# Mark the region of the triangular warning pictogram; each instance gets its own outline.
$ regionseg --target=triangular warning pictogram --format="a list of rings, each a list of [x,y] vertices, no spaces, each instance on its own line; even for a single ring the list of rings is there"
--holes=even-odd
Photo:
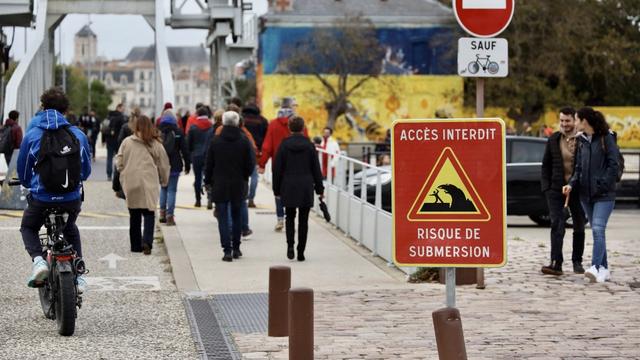
[[[443,150],[427,178],[407,216],[408,221],[489,221],[491,216],[465,171],[452,149],[448,147]]]

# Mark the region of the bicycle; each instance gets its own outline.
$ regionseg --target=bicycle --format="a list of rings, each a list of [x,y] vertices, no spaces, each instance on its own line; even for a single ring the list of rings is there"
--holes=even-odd
[[[499,67],[498,63],[494,61],[490,61],[490,54],[483,58],[481,58],[479,54],[476,54],[476,60],[469,63],[467,69],[471,74],[475,74],[479,72],[481,67],[484,72],[488,72],[493,75],[499,72]]]
[[[46,254],[46,260],[49,266],[49,274],[47,279],[41,282],[36,282],[35,286],[39,289],[39,297],[42,310],[46,319],[56,320],[59,335],[72,336],[75,330],[75,321],[77,317],[77,309],[82,307],[82,297],[77,290],[77,277],[88,272],[82,259],[77,257],[72,245],[65,240],[63,233],[69,214],[63,209],[53,207],[46,210],[45,223],[46,233],[40,234],[40,240],[43,247],[47,249]],[[7,182],[9,186],[20,186],[20,180],[12,179]],[[0,180],[0,186],[4,182]]]

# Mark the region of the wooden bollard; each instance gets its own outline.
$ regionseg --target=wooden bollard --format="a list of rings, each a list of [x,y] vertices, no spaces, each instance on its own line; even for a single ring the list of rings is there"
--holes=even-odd
[[[286,266],[273,266],[269,268],[269,285],[268,308],[268,336],[277,337],[283,337],[289,334],[288,328],[289,324],[288,319],[288,305],[289,297],[288,293],[291,285],[291,269]]]
[[[309,288],[292,288],[289,292],[289,360],[314,360],[314,321],[313,290]]]
[[[439,360],[466,360],[467,358],[462,326],[459,310],[455,308],[448,307],[437,310],[432,313]]]

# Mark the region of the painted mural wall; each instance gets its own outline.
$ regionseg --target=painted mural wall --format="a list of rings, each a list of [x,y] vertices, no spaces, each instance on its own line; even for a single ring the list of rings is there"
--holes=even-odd
[[[386,131],[395,119],[434,117],[437,110],[452,115],[457,114],[462,107],[463,79],[457,76],[436,76],[422,75],[400,76],[385,75],[368,81],[351,99],[351,107],[349,112],[337,122],[334,134],[340,141],[383,141]],[[273,118],[283,97],[295,97],[298,104],[298,112],[305,120],[311,135],[319,135],[326,125],[327,113],[323,105],[324,91],[318,80],[310,75],[263,75],[262,105],[263,115]],[[358,81],[359,76],[353,76],[350,81]],[[337,76],[330,79],[335,81]]]

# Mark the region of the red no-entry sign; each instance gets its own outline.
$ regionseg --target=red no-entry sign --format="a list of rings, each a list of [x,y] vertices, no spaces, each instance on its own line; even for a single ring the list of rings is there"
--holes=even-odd
[[[454,4],[453,8],[457,21],[464,30],[473,36],[480,37],[494,37],[501,33],[510,23],[514,13],[514,0],[454,0]]]
[[[392,137],[392,162],[393,176],[392,187],[393,243],[394,262],[400,266],[473,267],[500,267],[506,263],[505,218],[506,214],[505,177],[505,150],[504,123],[499,119],[436,119],[432,120],[403,120],[394,122]]]

